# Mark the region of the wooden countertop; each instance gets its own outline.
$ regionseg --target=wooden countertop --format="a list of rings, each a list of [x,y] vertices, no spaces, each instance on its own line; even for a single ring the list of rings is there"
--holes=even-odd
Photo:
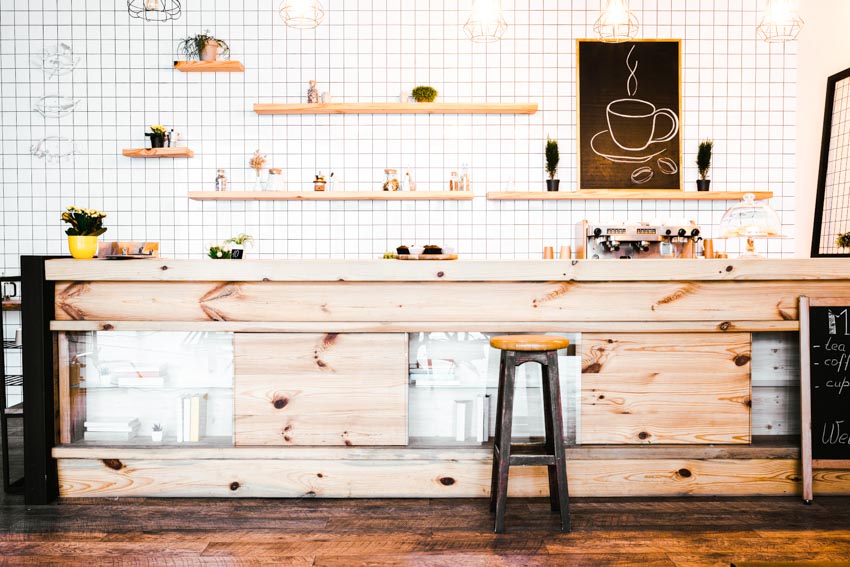
[[[139,281],[348,282],[390,282],[491,281],[498,282],[607,281],[709,281],[850,280],[850,262],[844,259],[820,258],[812,259],[653,260],[472,260],[401,262],[396,260],[191,260],[159,259],[122,261],[58,259],[46,261],[46,278],[53,281]]]

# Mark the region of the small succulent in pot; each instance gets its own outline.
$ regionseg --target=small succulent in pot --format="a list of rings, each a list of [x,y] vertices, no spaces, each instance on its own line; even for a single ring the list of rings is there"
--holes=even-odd
[[[546,182],[548,191],[558,191],[560,180],[555,178],[557,171],[560,159],[558,144],[557,140],[553,140],[547,136],[547,140],[545,149],[546,165],[546,169],[549,175],[549,178]]]
[[[216,61],[219,54],[227,61],[230,57],[230,49],[228,44],[223,40],[219,39],[212,35],[210,31],[206,30],[205,32],[194,36],[183,39],[178,45],[178,52],[188,59],[198,59],[202,61]]]
[[[220,244],[210,244],[208,248],[208,256],[213,259],[231,259],[231,251],[225,242]]]
[[[154,423],[151,430],[152,434],[152,441],[157,442],[161,442],[163,437],[163,426],[159,423]]]
[[[428,86],[418,86],[413,89],[411,94],[416,102],[434,102],[438,95],[438,91],[432,87]]]
[[[842,248],[850,248],[850,232],[843,233],[839,233],[836,237],[835,243],[837,247]]]
[[[235,245],[230,249],[231,259],[242,259],[244,255],[244,245],[247,244],[253,246],[254,240],[252,236],[244,233],[242,233],[237,236],[229,239],[224,242],[224,245],[231,244]]]
[[[166,129],[164,126],[157,124],[150,126],[151,132],[145,133],[145,137],[146,136],[151,138],[151,148],[160,148],[164,147],[164,140]]]
[[[710,180],[707,178],[711,165],[712,154],[713,146],[713,141],[709,139],[706,139],[699,144],[696,162],[699,172],[700,178],[697,182],[698,191],[709,191]]]

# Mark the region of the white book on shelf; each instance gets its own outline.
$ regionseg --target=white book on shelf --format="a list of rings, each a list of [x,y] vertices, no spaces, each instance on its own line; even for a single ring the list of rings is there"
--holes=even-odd
[[[115,432],[93,431],[88,431],[84,432],[84,441],[112,441],[119,442],[131,440],[137,436],[138,429],[128,432]]]
[[[484,395],[476,395],[474,400],[473,415],[473,431],[477,442],[482,442],[484,433],[483,425],[484,407]]]
[[[190,396],[184,396],[182,399],[182,417],[183,423],[182,432],[183,442],[188,442],[191,437],[191,400]]]
[[[183,411],[183,398],[181,397],[177,399],[175,432],[176,434],[176,441],[181,444],[184,440],[183,431],[184,426]]]
[[[468,400],[455,400],[455,440],[461,442],[466,440],[467,432],[467,425],[472,412],[472,402]]]
[[[84,425],[88,431],[115,432],[126,432],[138,429],[140,422],[138,418],[134,418],[130,420],[117,420],[101,421],[93,420],[85,421]]]
[[[483,435],[482,442],[486,442],[489,441],[490,435],[490,424],[491,402],[491,397],[488,393],[483,396],[483,425],[482,423]]]

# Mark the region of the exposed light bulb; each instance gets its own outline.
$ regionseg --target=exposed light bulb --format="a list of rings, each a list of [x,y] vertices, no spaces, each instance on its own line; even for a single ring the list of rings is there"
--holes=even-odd
[[[799,15],[799,4],[797,0],[767,0],[764,15],[757,28],[757,34],[764,42],[784,42],[796,39],[805,23]]]
[[[144,5],[146,10],[160,10],[161,8],[160,0],[145,0],[145,1]]]
[[[594,31],[600,39],[606,42],[618,42],[627,41],[634,38],[637,34],[639,28],[639,24],[637,18],[629,9],[628,0],[606,0],[604,8],[594,25]]]
[[[501,40],[508,26],[502,11],[501,0],[474,0],[472,9],[469,18],[464,26],[464,31],[472,42],[487,43]]]
[[[319,26],[325,17],[325,12],[319,0],[284,0],[279,7],[279,14],[284,23],[289,27],[296,29],[313,29]]]

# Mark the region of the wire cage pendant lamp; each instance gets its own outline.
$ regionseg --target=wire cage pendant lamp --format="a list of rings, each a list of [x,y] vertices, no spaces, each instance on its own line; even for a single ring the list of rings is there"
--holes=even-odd
[[[767,0],[764,14],[757,28],[757,34],[764,42],[775,43],[795,40],[802,29],[804,22],[799,15],[798,2],[794,0]]]
[[[605,0],[605,5],[594,25],[594,32],[603,42],[617,43],[631,40],[637,35],[639,28],[639,23],[636,16],[629,8],[629,0]]]
[[[283,0],[278,9],[279,14],[286,26],[295,29],[305,30],[317,28],[322,22],[325,16],[324,8],[319,0]]]
[[[149,21],[161,22],[178,19],[182,15],[181,0],[127,0],[128,13],[132,17]]]
[[[470,40],[477,43],[490,43],[502,40],[508,26],[502,11],[501,0],[474,0],[470,16],[463,28]]]

